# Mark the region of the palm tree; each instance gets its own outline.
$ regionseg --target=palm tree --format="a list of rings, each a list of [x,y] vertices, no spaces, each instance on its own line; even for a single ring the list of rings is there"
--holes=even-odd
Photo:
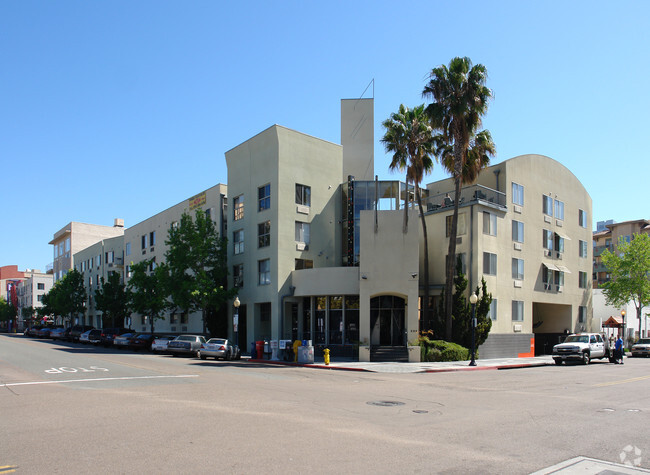
[[[452,301],[458,218],[458,209],[460,200],[461,184],[464,169],[467,165],[472,138],[486,138],[476,133],[481,124],[481,118],[486,113],[489,99],[493,96],[491,90],[485,86],[488,71],[482,64],[473,65],[468,57],[456,57],[451,60],[448,66],[442,65],[432,70],[429,76],[429,81],[422,93],[424,97],[434,100],[427,106],[426,111],[433,127],[441,130],[441,137],[453,150],[453,167],[447,169],[453,177],[455,189],[454,208],[449,239],[448,259],[446,264],[445,305],[445,318],[446,322],[445,333],[446,339],[450,341],[452,334]]]
[[[407,194],[409,180],[415,184],[416,194],[423,230],[424,246],[424,304],[422,308],[422,321],[428,321],[429,279],[428,237],[420,190],[420,185],[425,174],[430,172],[433,168],[434,144],[431,127],[423,105],[410,109],[402,104],[397,113],[392,113],[389,119],[385,120],[381,125],[387,130],[381,141],[384,145],[387,152],[393,152],[393,157],[388,169],[402,171],[406,170],[406,188]],[[405,202],[404,232],[406,232],[408,206]]]

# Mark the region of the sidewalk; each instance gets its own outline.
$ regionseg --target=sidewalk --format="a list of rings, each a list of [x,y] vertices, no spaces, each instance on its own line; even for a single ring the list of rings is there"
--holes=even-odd
[[[262,364],[292,366],[320,369],[358,371],[381,373],[431,373],[486,370],[499,370],[553,365],[554,362],[550,355],[544,356],[520,358],[508,358],[476,360],[476,366],[469,366],[469,361],[441,362],[402,363],[390,362],[369,362],[347,361],[335,359],[331,361],[329,365],[325,365],[321,358],[312,364],[293,363],[282,361],[275,361],[263,359],[247,359],[248,362]]]

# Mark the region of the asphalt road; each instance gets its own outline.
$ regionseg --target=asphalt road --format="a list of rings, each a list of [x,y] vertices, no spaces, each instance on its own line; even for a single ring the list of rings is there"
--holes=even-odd
[[[379,374],[207,360],[135,353],[0,334],[0,473],[14,470],[18,473],[203,473],[222,471],[229,473],[499,473],[528,474],[577,456],[631,463],[650,469],[650,359],[627,359],[624,366],[594,361],[591,365],[555,366],[510,370],[423,374]]]

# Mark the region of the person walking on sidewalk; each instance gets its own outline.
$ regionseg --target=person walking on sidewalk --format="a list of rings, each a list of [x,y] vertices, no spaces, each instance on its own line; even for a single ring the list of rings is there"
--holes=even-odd
[[[623,359],[624,356],[623,341],[620,335],[615,344],[615,353],[614,357],[615,359],[615,363],[618,364],[620,358],[620,364],[624,364]]]

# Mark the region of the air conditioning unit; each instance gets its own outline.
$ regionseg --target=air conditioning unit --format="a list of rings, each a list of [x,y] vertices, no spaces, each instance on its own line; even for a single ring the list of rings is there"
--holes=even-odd
[[[303,242],[297,242],[296,245],[296,250],[301,251],[309,250],[308,249],[308,244],[307,244]]]
[[[522,281],[518,280],[514,280],[514,287],[517,288],[522,288]]]
[[[522,332],[522,325],[520,324],[515,324],[513,327],[513,331],[516,332]]]
[[[302,214],[306,214],[308,215],[310,211],[310,207],[309,206],[301,205],[297,205],[296,210],[298,213]]]
[[[514,245],[514,249],[517,250],[521,251],[522,249],[522,244],[518,242],[515,242]]]
[[[559,220],[556,220],[556,225],[557,227],[561,227],[563,226],[563,222]]]
[[[551,223],[552,221],[551,217],[546,215],[544,217],[544,221],[547,223]]]
[[[522,207],[517,205],[514,205],[513,209],[515,213],[517,213],[521,214],[522,212]]]
[[[562,253],[560,252],[556,252],[556,256],[555,257],[560,260],[562,259]]]
[[[562,292],[563,290],[563,286],[559,285],[556,286],[556,291],[558,292]]]
[[[552,250],[545,250],[544,255],[547,257],[552,257]]]

